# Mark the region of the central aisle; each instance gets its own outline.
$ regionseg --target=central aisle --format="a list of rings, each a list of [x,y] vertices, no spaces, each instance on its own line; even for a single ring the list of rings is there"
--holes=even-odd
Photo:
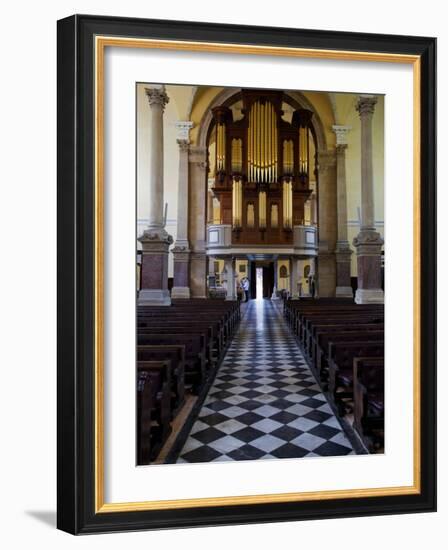
[[[251,300],[247,306],[246,313],[221,365],[192,429],[181,451],[177,462],[199,462],[342,455],[353,454],[352,447],[303,357],[299,347],[278,310],[269,300]]]

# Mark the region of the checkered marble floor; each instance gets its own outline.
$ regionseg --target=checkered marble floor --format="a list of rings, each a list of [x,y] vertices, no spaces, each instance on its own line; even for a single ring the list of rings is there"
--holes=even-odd
[[[231,345],[228,350],[196,420],[177,459],[179,463],[327,456],[354,454],[352,447],[303,357],[299,347],[278,310],[269,300],[252,300]]]

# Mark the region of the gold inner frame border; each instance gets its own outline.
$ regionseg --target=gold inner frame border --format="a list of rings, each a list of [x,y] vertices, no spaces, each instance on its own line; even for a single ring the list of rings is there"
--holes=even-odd
[[[94,44],[95,74],[95,142],[95,275],[94,279],[95,305],[95,353],[94,357],[95,403],[95,458],[94,462],[95,494],[94,513],[142,511],[268,503],[297,502],[351,498],[359,498],[421,494],[421,432],[420,411],[421,407],[420,360],[420,324],[421,320],[420,287],[421,216],[420,211],[420,181],[421,149],[420,136],[421,116],[420,109],[421,63],[420,56],[384,53],[313,49],[252,45],[132,38],[113,36],[96,36]],[[104,56],[106,47],[137,48],[251,55],[280,56],[334,60],[362,61],[412,64],[413,68],[413,218],[414,222],[413,245],[413,298],[414,302],[413,347],[413,485],[407,486],[268,494],[132,502],[108,503],[104,502],[104,255],[103,251],[104,235]]]

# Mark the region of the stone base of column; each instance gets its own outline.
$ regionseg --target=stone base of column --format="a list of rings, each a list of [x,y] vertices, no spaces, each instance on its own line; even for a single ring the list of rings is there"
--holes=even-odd
[[[351,273],[351,258],[352,250],[350,249],[348,241],[338,241],[335,256],[336,254],[336,287],[335,296],[343,298],[353,298],[353,290],[350,283],[351,281],[350,277]]]
[[[138,301],[138,305],[147,306],[171,306],[171,299],[170,294],[168,290],[154,289],[143,289],[139,291]]]
[[[141,289],[139,293],[137,301],[138,305],[146,305],[167,306],[171,305],[171,300],[168,288],[168,250],[173,241],[172,237],[162,228],[150,228],[144,232],[142,236],[138,239],[142,245],[142,278]]]
[[[358,304],[375,303],[384,303],[384,293],[381,287],[381,249],[383,241],[379,233],[371,229],[362,229],[358,236],[354,239],[353,243],[356,248],[357,252],[358,282],[358,288],[355,295],[355,302]]]
[[[353,290],[351,286],[343,286],[339,287],[340,286],[336,287],[336,297],[345,298],[353,298]]]
[[[207,298],[207,258],[205,252],[201,252],[197,251],[190,254],[189,274],[190,276],[189,281],[189,285],[191,292],[191,298]]]
[[[274,287],[273,292],[271,298],[271,300],[278,300],[280,299],[277,293],[277,289],[278,288]]]
[[[174,284],[170,294],[173,299],[189,299],[191,295],[189,284],[189,265],[190,251],[188,246],[188,242],[182,242],[176,241],[175,246],[172,250],[173,256],[174,280]]]
[[[171,298],[174,299],[189,299],[191,296],[190,288],[188,287],[173,287],[171,290]]]
[[[355,295],[355,303],[360,304],[384,303],[384,293],[382,289],[361,289],[357,288]]]
[[[336,267],[335,254],[327,251],[322,251],[319,248],[318,263],[318,292],[315,294],[321,297],[335,297],[336,281]]]

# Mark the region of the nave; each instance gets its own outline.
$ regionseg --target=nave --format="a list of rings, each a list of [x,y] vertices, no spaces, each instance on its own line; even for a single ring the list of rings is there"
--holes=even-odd
[[[353,448],[321,389],[307,364],[295,339],[284,320],[281,311],[281,302],[277,305],[269,300],[253,300],[248,303],[238,330],[227,352],[188,436],[179,454],[178,463],[323,456],[333,456],[354,454]]]

